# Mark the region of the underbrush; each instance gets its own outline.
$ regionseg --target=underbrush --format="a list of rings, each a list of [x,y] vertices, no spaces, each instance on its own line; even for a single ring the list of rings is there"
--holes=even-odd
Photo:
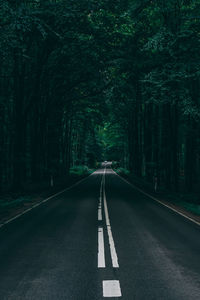
[[[78,165],[76,166],[75,166],[71,168],[70,169],[70,175],[74,176],[74,175],[78,176],[82,176],[89,175],[94,171],[93,169],[89,169],[87,166],[83,165]]]
[[[119,167],[120,168],[113,169],[116,173],[120,175],[125,176],[127,177],[130,173],[130,171],[129,170],[125,168]]]

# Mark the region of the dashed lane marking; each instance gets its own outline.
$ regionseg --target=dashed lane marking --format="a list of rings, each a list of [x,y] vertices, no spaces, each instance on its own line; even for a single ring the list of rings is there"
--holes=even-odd
[[[108,210],[106,197],[105,186],[105,171],[104,174],[103,191],[104,204],[104,208],[106,224],[108,236],[110,248],[111,257],[112,261],[112,264],[113,268],[119,268],[117,252],[116,251],[115,245],[112,233],[112,229],[111,228],[109,215]]]
[[[98,210],[98,221],[102,221],[102,207],[99,207]]]
[[[103,228],[101,227],[99,227],[98,230],[98,268],[105,268],[105,258],[104,241]]]

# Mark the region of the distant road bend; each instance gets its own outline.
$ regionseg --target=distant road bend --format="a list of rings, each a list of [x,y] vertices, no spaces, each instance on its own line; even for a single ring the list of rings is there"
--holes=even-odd
[[[111,163],[104,163],[103,166],[86,179],[71,189],[60,194],[0,228],[0,300],[17,300],[21,299],[42,300],[93,300],[106,298],[132,300],[200,300],[200,226],[190,221],[137,191],[118,176],[111,168]]]

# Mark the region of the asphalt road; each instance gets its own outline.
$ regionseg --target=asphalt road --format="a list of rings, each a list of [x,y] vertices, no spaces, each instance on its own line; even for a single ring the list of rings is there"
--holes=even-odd
[[[200,299],[200,226],[195,224],[135,190],[112,171],[108,163],[106,168],[103,167],[73,188],[53,198],[6,225],[0,228],[0,300],[9,299],[60,300],[93,300],[106,298],[132,300],[185,300]]]

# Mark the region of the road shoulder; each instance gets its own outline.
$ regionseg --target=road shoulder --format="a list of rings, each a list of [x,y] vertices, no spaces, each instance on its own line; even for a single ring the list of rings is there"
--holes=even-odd
[[[130,185],[133,189],[135,189],[141,193],[155,201],[171,210],[189,220],[199,226],[200,226],[200,216],[196,215],[180,206],[179,206],[168,201],[164,200],[160,197],[153,195],[149,192],[147,192],[144,190],[138,187],[134,184],[117,173],[112,169],[114,173],[118,176],[125,182]]]

